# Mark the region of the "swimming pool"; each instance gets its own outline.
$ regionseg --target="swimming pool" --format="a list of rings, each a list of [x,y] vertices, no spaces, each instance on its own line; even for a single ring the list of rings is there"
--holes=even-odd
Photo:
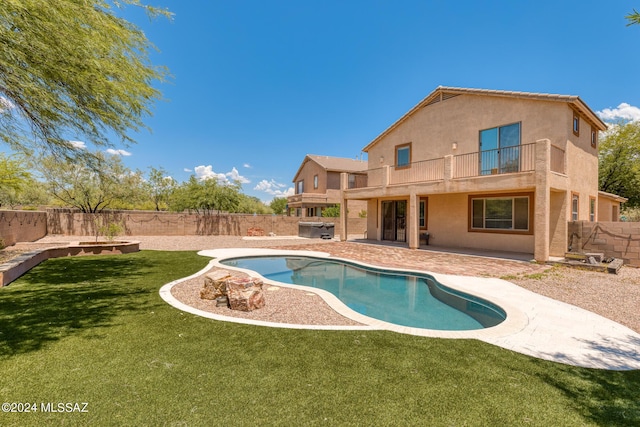
[[[497,325],[506,319],[506,313],[500,307],[484,299],[441,285],[429,274],[405,273],[371,268],[336,260],[298,256],[254,256],[225,259],[220,262],[224,265],[255,271],[267,279],[283,283],[306,286],[325,290],[333,294],[349,308],[363,315],[394,324],[411,327],[449,331],[458,331],[482,329]]]

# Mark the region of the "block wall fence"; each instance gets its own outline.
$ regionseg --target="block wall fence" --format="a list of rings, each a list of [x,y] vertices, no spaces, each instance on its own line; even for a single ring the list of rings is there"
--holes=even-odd
[[[575,221],[569,223],[568,231],[569,235],[569,244],[573,252],[600,252],[604,253],[606,257],[611,257],[623,259],[625,264],[635,267],[640,267],[640,222],[599,222]]]
[[[19,242],[27,242],[37,240],[47,235],[47,216],[46,212],[36,211],[22,211],[0,210],[0,238],[5,246],[9,246]]]

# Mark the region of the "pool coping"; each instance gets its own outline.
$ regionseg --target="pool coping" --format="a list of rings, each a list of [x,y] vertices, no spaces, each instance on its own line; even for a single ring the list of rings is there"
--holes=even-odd
[[[211,319],[253,325],[286,328],[324,330],[384,330],[426,337],[454,339],[476,339],[530,356],[572,365],[592,368],[616,370],[629,370],[640,369],[640,334],[613,321],[583,309],[539,295],[502,279],[441,274],[423,270],[390,268],[333,256],[325,252],[298,250],[284,250],[257,248],[225,248],[199,251],[199,255],[213,258],[205,268],[196,274],[169,283],[161,288],[160,295],[169,304],[181,310]],[[326,258],[393,272],[429,274],[445,286],[483,298],[501,307],[507,314],[506,320],[495,326],[483,329],[463,331],[442,331],[401,326],[365,316],[350,309],[334,295],[321,289],[272,281],[263,277],[256,272],[220,264],[221,260],[238,257],[284,255]],[[171,288],[181,282],[201,275],[215,267],[239,271],[261,279],[268,284],[316,293],[335,311],[348,318],[363,324],[363,326],[304,325],[270,322],[219,315],[194,308],[179,301],[171,295]]]

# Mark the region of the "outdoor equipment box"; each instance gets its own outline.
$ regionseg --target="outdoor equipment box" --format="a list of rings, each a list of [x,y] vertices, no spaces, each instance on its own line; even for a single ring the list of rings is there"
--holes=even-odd
[[[312,222],[299,222],[299,237],[314,238],[332,239],[334,236],[334,223]]]

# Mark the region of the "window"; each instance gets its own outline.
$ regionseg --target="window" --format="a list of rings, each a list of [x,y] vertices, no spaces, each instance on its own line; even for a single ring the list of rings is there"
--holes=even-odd
[[[579,115],[575,112],[574,111],[573,118],[573,131],[574,135],[579,136],[580,120],[580,119]]]
[[[498,231],[531,232],[530,222],[532,216],[530,199],[532,195],[528,194],[527,195],[484,197],[476,197],[470,196],[470,231]]]
[[[590,210],[589,217],[591,222],[595,222],[595,214],[596,200],[594,197],[590,197]]]
[[[409,167],[411,160],[411,143],[402,145],[396,146],[395,154],[395,158],[396,162],[395,161],[396,168]]]
[[[356,188],[356,175],[354,174],[349,174],[348,177],[348,187],[349,189]]]
[[[520,147],[521,139],[520,122],[484,130],[480,130],[480,149],[481,153],[480,164],[480,174],[483,175],[514,172],[518,172],[520,168]]]
[[[421,198],[419,204],[419,228],[422,229],[426,229],[427,227],[427,209],[428,203],[426,198]]]
[[[304,181],[302,180],[297,182],[296,193],[297,194],[303,194],[304,190]]]
[[[313,181],[314,185],[314,189],[318,189],[318,175],[314,175]]]
[[[577,221],[579,217],[579,195],[577,194],[572,194],[572,219],[573,221]]]
[[[591,146],[594,148],[598,147],[597,146],[598,134],[596,129],[592,127],[591,128]]]

